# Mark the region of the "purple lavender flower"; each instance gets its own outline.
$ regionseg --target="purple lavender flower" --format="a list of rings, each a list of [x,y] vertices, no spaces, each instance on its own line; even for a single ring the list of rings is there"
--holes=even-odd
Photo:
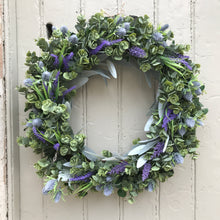
[[[123,25],[123,26],[127,32],[130,28],[130,22],[125,22]]]
[[[164,115],[162,127],[163,128],[164,128],[166,132],[168,128],[168,124],[169,122],[177,117],[177,115],[172,112],[174,111],[168,108],[167,110],[167,114]]]
[[[110,46],[123,40],[121,39],[115,39],[117,40],[110,41],[106,40],[102,40],[100,45],[98,45],[95,49],[91,50],[90,50],[89,54],[92,55],[94,55],[98,53],[102,48],[106,46]]]
[[[26,79],[25,79],[23,83],[24,83],[25,86],[29,87],[33,85],[34,79],[28,78]]]
[[[66,26],[62,26],[60,29],[60,30],[63,34],[64,35],[68,32],[68,28]]]
[[[39,118],[34,119],[32,121],[32,125],[37,128],[39,128],[42,124],[42,120]]]
[[[54,202],[57,203],[59,202],[61,197],[62,193],[61,191],[58,191],[54,199]]]
[[[57,143],[52,147],[57,151],[59,149],[60,145],[61,144]]]
[[[179,134],[183,137],[186,132],[186,129],[182,126],[180,130],[179,128]]]
[[[42,192],[44,195],[48,194],[49,191],[53,190],[57,181],[56,179],[52,179],[48,181],[44,187],[42,191]]]
[[[186,92],[183,97],[184,97],[185,100],[192,102],[193,96],[191,92]]]
[[[180,154],[176,152],[175,154],[174,152],[174,160],[176,164],[180,164],[181,162],[181,165],[184,161],[184,159],[181,154]]]
[[[161,27],[160,31],[165,31],[169,26],[170,25],[166,24]]]
[[[176,54],[176,57],[172,59],[175,60],[176,63],[181,63],[187,67],[188,69],[192,71],[192,68],[189,64],[185,59],[189,59],[189,56],[185,56],[181,54]]]
[[[93,172],[89,172],[84,175],[78,176],[77,175],[74,177],[69,179],[69,181],[82,181],[86,180],[92,176],[93,174]]]
[[[55,59],[53,64],[56,68],[59,64],[59,60],[58,56],[54,54],[50,54],[50,56],[51,56]]]
[[[125,170],[125,166],[129,163],[126,161],[124,161],[119,164],[113,167],[109,173],[110,175],[115,174],[119,174],[124,172]]]
[[[163,153],[164,143],[165,142],[158,142],[154,149],[154,152],[152,156],[151,155],[151,159],[155,158],[159,156],[160,156],[161,153]]]
[[[153,192],[154,188],[154,184],[151,182],[149,182],[147,187],[144,189],[150,191],[148,192]]]
[[[111,195],[113,191],[113,187],[110,185],[105,185],[104,187],[104,191],[103,192],[105,196],[110,196]]]
[[[145,56],[146,56],[146,52],[142,49],[136,46],[134,46],[130,48],[129,51],[130,54],[135,57],[142,58]]]
[[[161,33],[157,32],[155,32],[152,36],[155,41],[162,41],[164,37],[163,36]]]
[[[145,163],[142,173],[142,181],[144,181],[148,178],[151,168],[151,164],[149,163]]]
[[[37,131],[36,127],[33,127],[32,130],[35,136],[44,143],[45,143],[45,141],[43,137],[42,138],[42,134],[41,136]]]
[[[121,37],[124,37],[122,36],[126,35],[126,29],[122,27],[121,27],[116,30],[116,34]]]
[[[51,73],[47,71],[46,71],[42,73],[42,80],[45,81],[49,81],[51,76]]]
[[[71,42],[73,44],[77,44],[78,42],[78,36],[77,38],[76,34],[74,34],[70,36],[68,40],[70,41],[68,42]]]
[[[191,117],[190,117],[186,119],[185,122],[188,127],[193,128],[195,125],[195,120]]]
[[[74,86],[68,89],[63,92],[63,97],[73,90],[74,88],[75,90],[76,86]]]
[[[72,51],[70,54],[63,58],[64,70],[65,71],[69,71],[69,65],[68,64],[70,60],[71,60],[74,55],[74,54]]]

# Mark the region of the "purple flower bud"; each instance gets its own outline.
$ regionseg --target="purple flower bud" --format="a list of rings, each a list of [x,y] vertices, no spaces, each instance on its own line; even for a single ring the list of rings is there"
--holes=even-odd
[[[39,60],[38,65],[40,68],[41,70],[44,66],[44,64],[41,60],[40,62]]]
[[[196,87],[200,87],[202,85],[197,81],[193,81],[193,86]]]
[[[190,117],[191,118],[187,118],[185,121],[186,125],[191,128],[193,128],[195,125],[195,120],[194,119]]]
[[[52,26],[52,31],[55,31],[57,28],[54,26]]]
[[[126,35],[126,29],[122,27],[121,27],[117,29],[116,34],[121,37],[125,35]]]
[[[60,145],[61,144],[57,143],[52,147],[57,151],[59,149]]]
[[[42,120],[39,118],[35,118],[37,119],[33,119],[32,124],[33,126],[39,128],[42,124]]]
[[[112,181],[112,177],[108,176],[106,178],[106,182],[111,182]]]
[[[77,44],[78,42],[78,37],[74,34],[70,36],[68,40],[70,41],[68,42],[71,42],[73,44]]]
[[[174,160],[176,164],[182,164],[184,161],[184,159],[181,154],[177,153],[174,153]]]
[[[163,35],[161,33],[157,32],[155,32],[152,37],[154,37],[152,38],[156,41],[162,41],[163,39]]]
[[[169,26],[170,25],[166,24],[161,27],[160,31],[165,31]]]
[[[130,28],[130,23],[129,22],[125,22],[123,25],[123,26],[127,32]]]
[[[196,89],[198,90],[195,90],[196,95],[198,95],[198,96],[202,94],[202,92],[200,88]]]
[[[102,190],[102,186],[100,185],[98,185],[94,188],[98,191],[101,191]]]
[[[123,17],[119,17],[116,23],[116,25],[121,24],[119,23],[123,22],[124,18],[123,20]]]
[[[186,132],[186,129],[182,126],[180,130],[179,128],[179,134],[183,137]]]
[[[56,179],[52,179],[48,181],[44,187],[42,191],[42,192],[44,195],[48,194],[49,191],[53,190],[57,181]]]
[[[45,81],[49,81],[51,76],[51,73],[47,71],[46,71],[42,73],[42,80]]]
[[[142,181],[145,181],[148,177],[150,173],[151,168],[151,164],[149,163],[145,163],[142,173]]]
[[[185,96],[183,96],[185,100],[192,102],[193,96],[191,92],[185,92],[187,93],[183,95]]]
[[[58,191],[54,199],[54,202],[57,203],[59,202],[61,197],[62,193],[61,191]]]
[[[26,123],[26,127],[32,127],[33,126],[31,122],[27,122],[29,123]]]
[[[152,182],[149,182],[147,187],[145,189],[149,191],[150,192],[152,192],[154,190],[154,186]]]
[[[29,87],[33,85],[34,80],[30,78],[28,78],[23,81],[23,82],[25,86]]]
[[[146,52],[142,49],[136,46],[134,46],[130,48],[129,51],[130,54],[135,57],[142,58],[145,56],[146,56]]]
[[[68,28],[66,26],[62,26],[60,29],[60,30],[63,34],[64,35],[68,32]]]
[[[110,185],[105,185],[104,187],[104,191],[103,192],[105,196],[110,196],[111,195],[113,191],[113,187]]]

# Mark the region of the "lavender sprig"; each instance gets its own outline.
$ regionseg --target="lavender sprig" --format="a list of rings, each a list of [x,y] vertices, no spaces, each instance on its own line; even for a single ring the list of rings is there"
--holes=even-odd
[[[163,153],[164,143],[165,142],[158,142],[154,149],[154,152],[152,156],[151,155],[151,159],[155,158],[159,156],[160,156],[161,153]]]
[[[55,58],[53,65],[56,67],[59,65],[59,60],[58,56],[54,54],[51,54],[49,55]]]
[[[175,57],[169,57],[177,63],[181,63],[187,67],[188,69],[192,71],[192,68],[186,60],[187,59],[189,59],[189,56],[187,56],[180,54],[175,54]]]
[[[115,39],[117,40],[110,41],[106,40],[102,40],[100,45],[99,45],[94,49],[90,51],[90,55],[94,55],[98,53],[104,46],[110,46],[123,40],[121,39]]]
[[[72,51],[70,54],[63,58],[64,71],[69,71],[69,65],[68,64],[70,60],[71,60],[74,55],[74,54]]]
[[[32,129],[35,136],[44,143],[45,143],[45,141],[43,137],[42,138],[42,134],[41,136],[37,131],[36,127],[33,127]]]
[[[167,131],[168,127],[168,123],[172,120],[176,118],[177,116],[178,115],[174,114],[172,109],[168,109],[167,111],[167,115],[166,113],[163,120],[162,128],[166,129],[164,130]]]
[[[79,176],[76,175],[75,177],[69,179],[69,181],[81,181],[86,180],[93,175],[93,172],[88,172],[87,174]]]
[[[135,56],[133,57],[144,58],[142,57],[146,56],[146,52],[142,49],[136,46],[134,46],[130,48],[129,51],[130,55]]]
[[[149,163],[145,163],[142,173],[142,181],[144,181],[148,178],[151,168],[151,164]]]
[[[63,92],[63,96],[65,96],[66,95],[74,89],[77,87],[75,86],[72,87],[68,89]]]
[[[52,147],[57,151],[59,149],[60,145],[61,144],[57,143]]]
[[[126,161],[124,161],[119,164],[113,167],[109,173],[110,175],[115,174],[119,174],[124,172],[125,170],[125,166],[129,163]]]

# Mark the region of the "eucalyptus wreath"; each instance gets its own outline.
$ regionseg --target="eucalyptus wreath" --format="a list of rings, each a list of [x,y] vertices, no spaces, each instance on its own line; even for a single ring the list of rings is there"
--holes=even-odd
[[[63,25],[60,29],[53,26],[49,39],[40,38],[35,41],[41,52],[40,57],[34,52],[28,52],[26,58],[27,71],[23,86],[18,87],[18,91],[25,95],[26,101],[24,111],[28,113],[24,129],[26,136],[17,138],[18,144],[27,147],[31,147],[36,154],[41,154],[41,159],[34,164],[38,175],[46,180],[43,190],[43,194],[51,194],[56,203],[66,194],[73,194],[83,198],[90,191],[102,191],[106,197],[116,191],[119,197],[126,197],[129,203],[133,203],[136,196],[144,190],[153,191],[159,182],[163,182],[173,175],[175,165],[183,162],[186,155],[191,155],[192,159],[197,159],[199,142],[196,137],[196,127],[203,125],[202,121],[208,110],[199,102],[199,95],[203,93],[205,86],[197,80],[200,65],[193,63],[189,56],[183,54],[190,49],[189,45],[175,44],[173,32],[168,31],[168,25],[155,27],[150,23],[148,15],[140,16],[125,16],[117,15],[105,17],[102,12],[94,14],[87,22],[83,15],[78,16],[75,27],[76,34]],[[91,149],[86,146],[86,136],[81,133],[74,133],[69,123],[71,108],[71,102],[78,89],[87,83],[89,79],[96,75],[104,78],[106,82],[110,77],[117,78],[117,73],[114,62],[132,63],[144,74],[149,85],[151,76],[158,78],[158,88],[155,101],[150,110],[150,114],[144,128],[146,135],[146,140],[135,139],[128,153],[123,155],[115,154],[107,150],[103,150],[102,155],[98,155]]]

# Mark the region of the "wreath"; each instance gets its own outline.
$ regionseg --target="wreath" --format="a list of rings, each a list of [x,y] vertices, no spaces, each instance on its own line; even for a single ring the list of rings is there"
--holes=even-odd
[[[27,147],[31,147],[36,154],[41,154],[41,159],[34,164],[38,175],[46,180],[43,190],[43,194],[51,194],[56,203],[67,194],[73,194],[83,198],[90,191],[102,191],[106,197],[116,191],[119,197],[126,197],[129,203],[133,203],[136,196],[144,190],[153,191],[159,182],[163,182],[173,175],[175,165],[183,163],[185,155],[190,154],[193,159],[197,159],[199,142],[196,137],[196,127],[203,125],[202,120],[208,111],[199,101],[199,95],[203,93],[205,86],[198,81],[198,77],[200,65],[193,63],[185,53],[190,49],[189,45],[175,44],[173,32],[168,31],[168,24],[156,28],[150,23],[148,15],[140,16],[123,16],[117,15],[105,17],[102,12],[94,14],[87,22],[83,15],[78,16],[76,27],[77,33],[71,32],[65,25],[59,29],[52,26],[49,39],[40,38],[35,41],[41,52],[40,57],[34,52],[28,52],[26,58],[27,71],[23,86],[18,87],[18,91],[24,94],[26,99],[24,111],[29,113],[25,123],[25,137],[18,137],[18,144]],[[117,78],[117,73],[114,63],[123,61],[131,63],[141,70],[149,84],[150,74],[158,79],[158,87],[156,99],[150,110],[150,116],[145,125],[146,140],[137,139],[133,141],[133,147],[124,155],[115,154],[104,149],[102,155],[98,155],[91,149],[86,146],[86,136],[81,133],[74,134],[69,122],[71,110],[71,100],[76,94],[77,89],[85,85],[92,76],[98,75],[107,81],[110,77]]]

